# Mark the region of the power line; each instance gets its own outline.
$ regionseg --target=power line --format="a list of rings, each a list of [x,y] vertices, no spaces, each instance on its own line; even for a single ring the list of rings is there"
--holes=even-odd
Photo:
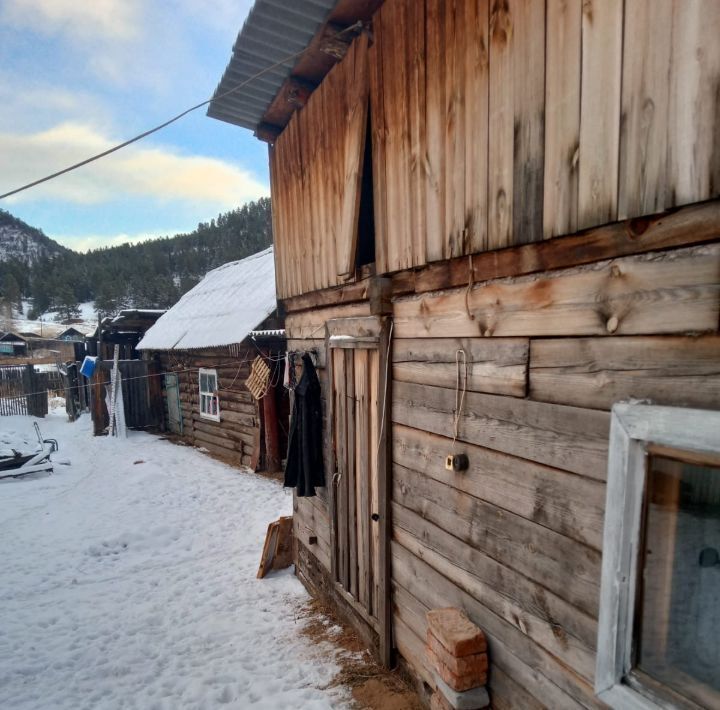
[[[241,89],[262,76],[309,51],[310,45],[302,50],[289,55],[277,62],[263,69],[239,84],[224,92],[201,102],[185,110],[164,122],[104,151],[56,172],[0,195],[0,200],[11,196],[46,182],[100,159],[113,153],[163,129],[192,112],[207,105],[215,99],[221,99]],[[362,28],[362,21],[356,23],[336,33],[331,38],[336,38],[350,31],[356,31]]]

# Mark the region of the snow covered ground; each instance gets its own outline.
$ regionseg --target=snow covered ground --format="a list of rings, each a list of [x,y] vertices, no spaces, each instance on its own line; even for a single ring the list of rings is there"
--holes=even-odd
[[[88,415],[71,425],[60,410],[40,422],[44,436],[59,439],[54,475],[0,482],[0,708],[17,710],[114,709],[163,710],[217,708],[322,708],[346,706],[344,690],[322,690],[337,671],[329,645],[315,645],[299,632],[304,622],[297,615],[308,595],[289,569],[256,581],[255,576],[268,521],[291,512],[291,496],[276,482],[223,465],[190,448],[181,447],[143,433],[131,433],[127,440],[92,437]],[[33,443],[32,417],[0,417],[0,449]]]

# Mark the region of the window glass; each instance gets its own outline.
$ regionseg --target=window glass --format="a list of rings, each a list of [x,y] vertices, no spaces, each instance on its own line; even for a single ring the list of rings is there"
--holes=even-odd
[[[704,465],[692,456],[687,459],[651,454],[648,459],[643,551],[643,574],[639,584],[635,657],[636,668],[685,697],[701,704],[720,708],[720,469],[716,464]]]

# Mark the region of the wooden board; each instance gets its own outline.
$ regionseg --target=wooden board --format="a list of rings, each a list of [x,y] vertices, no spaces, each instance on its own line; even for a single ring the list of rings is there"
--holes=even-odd
[[[596,338],[532,340],[529,379],[531,399],[609,410],[615,402],[630,399],[650,399],[654,404],[713,409],[720,409],[720,336],[703,336],[699,337],[628,337],[608,339]]]
[[[292,562],[292,542],[293,516],[285,516],[269,524],[264,544],[257,576],[258,579],[263,579],[271,570],[287,568]]]
[[[634,0],[626,9],[624,20],[624,42],[622,76],[622,117],[620,138],[619,189],[618,217],[622,219],[662,211],[668,203],[667,156],[669,83],[672,21],[672,0]]]
[[[458,430],[460,440],[600,480],[604,480],[606,475],[607,440],[609,429],[609,414],[600,411],[540,403],[522,399],[468,392],[465,401],[465,414],[460,419]],[[401,382],[395,382],[393,389],[393,422],[445,436],[452,436],[452,415],[455,405],[455,390]]]
[[[716,331],[718,321],[718,285],[720,281],[720,245],[709,245],[662,254],[625,258],[596,264],[591,267],[511,280],[495,281],[477,286],[468,295],[464,289],[399,299],[395,303],[395,334],[396,338],[499,336],[546,336],[651,334]]]
[[[582,0],[547,0],[547,41],[545,100],[545,130],[543,232],[546,238],[576,232],[578,223],[578,174],[580,127],[581,69],[581,20]]]
[[[491,449],[463,443],[457,450],[467,454],[470,462],[468,470],[463,472],[446,471],[443,458],[452,450],[452,439],[398,424],[393,427],[393,460],[399,464],[510,512],[547,527],[599,550],[602,543],[605,488],[600,482],[510,456]]]
[[[540,591],[529,580],[461,542],[453,550],[452,536],[441,531],[438,540],[434,538],[422,539],[418,528],[422,521],[416,514],[395,506],[402,521],[393,540],[418,559],[423,561],[492,613],[519,628],[541,647],[556,655],[573,668],[583,667],[583,676],[591,675],[594,663],[592,648],[595,642],[596,622],[545,590]],[[420,598],[424,596],[422,590],[414,590],[405,568],[399,568],[394,581],[397,589],[404,587]],[[570,634],[567,626],[573,627],[573,619],[584,634],[590,635],[590,644]],[[428,523],[424,531],[436,531],[436,526]],[[468,566],[474,563],[478,565],[478,573]],[[490,657],[493,658],[492,641],[490,641]],[[401,616],[409,618],[404,609]],[[415,529],[415,534],[406,528]]]
[[[466,338],[462,339],[445,338],[441,339],[397,339],[393,351],[393,380],[455,388],[457,380],[457,361],[464,362],[458,351],[463,349],[467,363],[467,390],[524,397],[526,392],[528,349],[528,340],[522,338],[492,339]],[[464,368],[461,364],[460,370],[464,375]]]
[[[563,599],[592,616],[597,615],[601,553],[557,533],[406,468],[394,464],[393,501],[421,516],[427,521],[497,561],[511,566],[532,581],[549,589]],[[430,541],[437,531],[432,529],[422,536]]]
[[[579,156],[579,182],[578,227],[582,228],[614,221],[617,217],[622,48],[623,12],[623,0],[584,0],[582,4],[582,55],[581,64],[582,78]]]
[[[275,196],[274,240],[279,246],[276,252],[278,268],[278,293],[283,298],[334,285],[354,277],[360,193],[364,153],[369,84],[368,75],[368,37],[363,34],[354,41],[343,61],[335,65],[318,89],[312,93],[303,109],[295,113],[270,152],[272,188]]]
[[[428,564],[413,555],[398,543],[392,543],[393,565],[398,577],[402,576],[404,589],[412,591],[427,608],[440,608],[450,605],[462,607],[468,614],[485,632],[489,640],[490,657],[502,652],[501,646],[528,668],[534,670],[535,684],[533,694],[547,706],[552,708],[603,707],[595,698],[591,685],[587,680],[583,681],[580,676],[538,645],[523,632],[520,622],[513,624],[499,617],[469,594],[465,592]]]
[[[289,340],[299,340],[324,338],[325,334],[326,322],[332,318],[369,316],[369,304],[365,302],[317,309],[298,313],[287,314],[285,323],[286,335]]]
[[[714,0],[673,0],[672,15],[670,86],[668,125],[668,188],[671,207],[720,196],[720,141],[717,136],[720,129],[720,110],[718,106],[718,86],[720,82],[720,43],[716,40],[720,32],[720,5]]]

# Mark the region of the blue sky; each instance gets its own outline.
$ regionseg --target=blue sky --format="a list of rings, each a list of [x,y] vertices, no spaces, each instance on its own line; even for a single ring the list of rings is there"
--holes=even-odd
[[[253,0],[24,0],[0,0],[0,193],[62,168],[147,129],[211,95],[229,59],[233,43]],[[70,247],[80,250],[190,230],[220,213],[269,193],[266,145],[256,140],[249,131],[209,118],[201,108],[169,128],[107,158],[0,203],[2,207]]]

